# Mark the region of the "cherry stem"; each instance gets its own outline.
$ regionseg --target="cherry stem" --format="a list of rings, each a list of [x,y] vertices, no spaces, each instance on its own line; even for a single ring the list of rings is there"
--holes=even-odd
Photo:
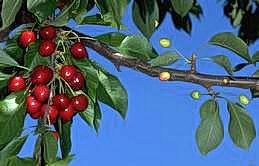
[[[17,67],[25,70],[30,71],[30,69],[24,66],[23,66],[17,65],[19,66],[15,66]]]

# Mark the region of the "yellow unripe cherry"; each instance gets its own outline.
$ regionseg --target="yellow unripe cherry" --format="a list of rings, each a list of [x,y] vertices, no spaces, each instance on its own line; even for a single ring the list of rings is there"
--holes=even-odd
[[[245,105],[249,104],[250,100],[249,99],[246,95],[242,94],[240,95],[239,96],[239,101],[240,103]]]
[[[159,79],[162,81],[167,81],[171,78],[171,74],[168,72],[161,72],[159,75]]]
[[[224,84],[228,84],[229,82],[230,81],[226,78],[224,78],[223,81]]]
[[[162,47],[167,48],[171,46],[171,42],[170,39],[166,38],[161,38],[159,42]]]
[[[196,100],[200,99],[201,95],[199,91],[195,90],[191,92],[191,95],[192,99]]]

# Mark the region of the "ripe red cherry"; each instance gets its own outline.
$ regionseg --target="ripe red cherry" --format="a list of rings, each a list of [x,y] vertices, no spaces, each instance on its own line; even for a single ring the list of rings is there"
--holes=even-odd
[[[73,75],[77,72],[77,68],[75,66],[71,65],[66,65],[62,66],[62,67],[60,71],[60,76],[66,81],[67,81],[71,80]]]
[[[43,38],[41,39],[47,40],[51,40],[55,38],[56,36],[56,28],[52,26],[45,26],[47,27],[42,27],[40,30],[40,36]]]
[[[58,110],[63,110],[69,106],[70,102],[70,101],[69,97],[65,94],[61,94],[54,96],[52,99],[53,105],[55,105]]]
[[[55,140],[58,141],[59,139],[59,133],[55,131],[51,131],[53,132],[51,133]]]
[[[75,59],[79,59],[88,58],[88,53],[83,43],[79,42],[77,42],[73,44],[70,49],[72,55]]]
[[[30,115],[32,119],[38,119],[42,118],[44,114],[41,113],[43,112],[37,112],[33,113],[29,113],[29,115]]]
[[[50,92],[49,88],[45,85],[38,85],[40,86],[36,86],[33,92],[33,94],[38,101],[42,103],[43,103],[48,99]]]
[[[62,122],[67,122],[71,120],[75,112],[75,111],[72,105],[69,105],[67,108],[60,112],[59,113],[60,118],[64,121]]]
[[[25,48],[27,47],[32,43],[36,41],[36,36],[35,32],[31,31],[27,30],[29,31],[25,31],[21,32],[20,36],[19,37],[19,43],[21,47]]]
[[[46,57],[46,56],[50,56],[55,52],[56,44],[53,42],[49,40],[45,40],[47,41],[43,41],[40,45],[39,48],[39,52],[41,56]]]
[[[85,110],[88,106],[88,101],[87,97],[83,95],[78,95],[80,96],[76,96],[72,98],[71,104],[77,112],[81,112],[85,111]]]
[[[53,75],[53,70],[46,66],[38,65],[40,66],[35,67],[32,72],[30,78],[31,76],[31,80],[32,84],[38,85],[41,84],[47,84],[51,79],[52,81]]]
[[[41,103],[39,101],[38,102],[34,96],[27,96],[26,104],[27,110],[28,113],[31,114],[40,114],[41,110],[40,112],[41,108]]]
[[[26,88],[26,82],[22,75],[18,75],[20,76],[15,76],[10,78],[8,82],[8,88],[9,92],[13,92],[20,91]]]
[[[57,119],[58,115],[58,111],[56,107],[52,105],[49,106],[49,111],[48,109],[49,113],[48,116],[51,124],[55,123]],[[47,111],[48,107],[48,106],[49,105],[45,104],[41,107],[41,113],[42,111],[44,115],[46,111]]]
[[[75,90],[80,90],[84,88],[85,84],[85,79],[82,73],[78,72],[74,74],[69,82],[68,82],[72,89]]]

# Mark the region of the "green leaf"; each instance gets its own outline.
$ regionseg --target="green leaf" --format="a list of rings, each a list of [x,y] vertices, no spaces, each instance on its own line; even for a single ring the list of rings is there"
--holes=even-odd
[[[245,13],[242,9],[239,9],[237,14],[233,21],[233,26],[236,27],[240,25],[242,20]]]
[[[133,4],[133,9],[132,13],[134,22],[140,30],[144,35],[146,37],[149,39],[152,35],[156,28],[156,25],[159,20],[159,10],[158,5],[156,0],[135,0]]]
[[[94,37],[96,38],[96,39],[100,41],[108,44],[113,47],[119,47],[122,42],[127,36],[121,33],[117,32],[112,32],[104,34]]]
[[[54,20],[49,22],[49,24],[53,25],[58,27],[65,26],[71,18],[75,18],[77,22],[81,23],[81,21],[84,21],[81,18],[84,13],[87,6],[86,0],[74,0],[70,3],[68,3],[68,6],[67,6],[62,10],[60,15],[57,16]]]
[[[236,104],[229,101],[228,100],[228,105],[227,103],[229,113],[230,113],[229,132],[231,138],[235,145],[243,149],[248,149],[256,135],[256,133],[253,120],[251,118],[245,109]]]
[[[108,26],[112,25],[108,22],[105,22],[105,21],[100,14],[95,14],[97,15],[86,16],[84,17],[80,24],[88,24],[97,25]]]
[[[6,86],[7,86],[8,80],[14,75],[11,75],[0,72],[0,89]]]
[[[224,55],[216,55],[218,56],[214,56],[210,58],[214,61],[213,62],[224,68],[228,73],[228,74],[232,75],[233,73],[232,66],[228,57]]]
[[[27,6],[28,10],[36,16],[40,22],[42,22],[48,18],[48,16],[51,16],[54,11],[55,11],[57,3],[56,0],[27,0]]]
[[[181,59],[181,57],[177,52],[171,51],[169,51],[164,53],[160,56],[159,56],[151,61],[151,66],[166,66],[174,64],[177,60]]]
[[[94,128],[97,133],[99,132],[100,124],[102,116],[102,115],[99,105],[97,101],[93,101],[90,97],[89,102],[89,104],[87,109],[83,112],[79,113],[79,114],[84,121],[91,127]]]
[[[241,70],[247,66],[251,64],[249,63],[241,63],[237,65],[233,68],[233,72],[236,72]]]
[[[4,100],[0,101],[0,127],[1,125],[0,132],[0,149],[2,148],[8,143],[15,137],[19,136],[21,134],[23,127],[25,115],[25,100],[24,91],[20,91],[20,92],[13,93],[6,97]]]
[[[188,12],[189,12],[193,5],[194,1],[192,0],[171,0],[171,1],[173,8],[177,14],[178,14],[182,17],[186,16]]]
[[[151,45],[145,37],[138,35],[134,35],[132,36],[128,36],[123,40],[121,44],[118,48],[122,54],[124,54],[127,56],[131,57],[135,57],[145,61],[148,61],[157,57],[158,56],[154,51]]]
[[[20,65],[12,58],[2,49],[0,47],[0,66],[2,67],[6,67],[13,66],[15,67]]]
[[[69,163],[73,160],[74,156],[72,155],[68,156],[67,158],[60,160],[57,161],[47,165],[48,166],[68,166]]]
[[[22,5],[23,0],[3,0],[2,5],[1,17],[2,23],[2,27],[0,28],[0,32],[1,31],[10,26],[15,20],[16,16]]]
[[[42,138],[43,143],[43,147],[44,155],[43,153],[44,161],[48,164],[56,161],[56,160],[58,148],[58,146],[57,142],[54,137],[53,137],[51,132],[47,132],[45,133],[44,134]]]
[[[107,1],[100,0],[96,0],[97,4],[96,2],[97,7],[100,9],[102,15],[105,22],[110,22],[112,27],[118,27],[118,29],[121,29],[122,25],[121,20],[123,16],[127,6],[129,2],[129,0],[119,0],[121,1],[113,0],[105,0]]]
[[[71,152],[72,145],[71,140],[71,124],[72,126],[71,122],[66,122],[68,123],[61,123],[61,126],[58,128],[61,128],[62,131],[60,132],[59,130],[60,136],[60,144],[61,146],[62,158],[64,158],[68,157],[70,152]]]
[[[217,35],[213,36],[209,42],[210,44],[219,46],[230,50],[234,52],[238,55],[244,59],[249,62],[252,62],[252,60],[248,52],[248,47],[246,43],[240,38],[229,32],[222,32],[224,33],[215,34]]]
[[[23,50],[19,45],[17,41],[17,38],[19,37],[14,37],[16,38],[9,39],[7,40],[5,49],[4,50],[8,55],[16,61],[20,63],[21,64],[23,64]]]
[[[85,15],[87,11],[88,0],[80,0],[80,4],[79,4],[78,8],[75,13],[73,12],[75,20],[77,24],[81,24],[84,20]]]
[[[99,85],[97,91],[97,96],[100,101],[108,105],[120,113],[120,114],[125,120],[127,111],[128,105],[128,95],[126,90],[118,79],[118,78],[112,75],[107,72],[100,69],[98,71]]]
[[[4,147],[0,152],[0,165],[3,166],[1,165],[5,166],[8,161],[8,158],[16,155],[20,152],[28,137],[29,136],[22,136],[24,137],[15,138]]]
[[[34,166],[36,165],[35,161],[31,158],[21,158],[15,156],[8,158],[7,165],[8,166]]]
[[[211,151],[215,149],[219,146],[223,139],[224,135],[224,129],[222,121],[219,114],[219,107],[218,103],[214,100],[208,100],[201,106],[200,111],[201,118],[201,122],[196,132],[196,141],[200,151],[203,155],[206,155]]]
[[[39,40],[34,43],[30,45],[29,46],[25,55],[25,65],[31,70],[35,67],[40,64],[41,65],[47,65],[51,62],[50,61],[48,57],[44,57],[40,56],[39,51],[38,53],[38,48],[40,44],[40,41]]]
[[[253,64],[254,63],[259,62],[259,51],[257,51],[252,57]]]

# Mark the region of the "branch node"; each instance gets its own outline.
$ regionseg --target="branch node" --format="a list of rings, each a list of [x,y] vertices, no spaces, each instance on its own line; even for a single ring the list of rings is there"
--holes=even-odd
[[[197,56],[194,54],[193,53],[191,60],[191,73],[196,73],[196,68]]]

